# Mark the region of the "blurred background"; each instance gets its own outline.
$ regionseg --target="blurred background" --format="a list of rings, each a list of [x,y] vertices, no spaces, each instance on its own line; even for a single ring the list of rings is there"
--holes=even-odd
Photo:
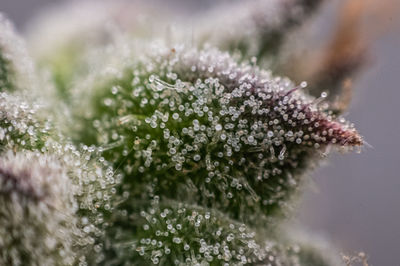
[[[400,265],[400,100],[400,19],[397,18],[400,4],[398,0],[386,0],[386,5],[393,12],[383,12],[378,20],[365,18],[365,31],[379,31],[369,43],[369,57],[367,66],[356,81],[352,103],[346,118],[355,123],[356,127],[372,147],[366,147],[360,154],[352,153],[343,155],[333,154],[328,163],[313,173],[314,184],[308,187],[302,199],[301,207],[293,218],[293,222],[301,225],[309,231],[325,236],[345,253],[349,254],[362,251],[368,254],[370,265],[381,266]],[[30,19],[47,8],[68,1],[62,0],[0,0],[0,11],[4,13],[14,22],[22,34],[29,25]],[[163,8],[177,9],[186,14],[199,13],[212,7],[216,1],[208,0],[163,0]],[[332,30],[331,26],[337,17],[336,8],[340,0],[333,0],[319,12],[316,18],[321,32]],[[160,5],[156,0],[145,1],[156,8]],[[375,1],[376,6],[381,1]],[[377,23],[382,25],[377,29]],[[318,38],[323,38],[323,34]]]

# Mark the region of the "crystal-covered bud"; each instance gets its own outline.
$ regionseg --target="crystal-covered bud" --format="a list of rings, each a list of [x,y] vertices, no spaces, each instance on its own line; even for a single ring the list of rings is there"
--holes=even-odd
[[[225,214],[209,209],[172,201],[159,202],[157,195],[152,201],[151,206],[135,214],[124,214],[118,221],[118,225],[110,229],[109,236],[108,254],[112,254],[105,260],[105,264],[110,263],[117,265],[123,263],[130,263],[164,265],[261,265],[280,266],[284,265],[299,266],[340,266],[340,255],[334,256],[331,248],[323,240],[306,238],[297,233],[292,233],[288,238],[288,232],[283,231],[271,232],[258,228],[257,231],[246,225],[230,219]]]
[[[50,125],[48,122],[40,120],[37,115],[40,109],[38,105],[32,104],[26,101],[21,97],[15,96],[5,92],[0,92],[0,149],[1,151],[9,149],[18,150],[22,149],[35,150],[40,150],[44,149],[47,140],[49,136],[50,129]]]
[[[76,259],[74,249],[78,243],[78,238],[82,237],[82,232],[76,227],[77,223],[76,213],[78,206],[73,196],[73,187],[65,170],[58,162],[49,156],[40,155],[36,153],[26,151],[15,155],[10,152],[0,158],[0,264],[5,265],[72,265]]]
[[[131,196],[141,198],[153,195],[214,208],[229,213],[231,217],[252,223],[263,221],[261,213],[268,217],[286,204],[288,198],[299,186],[304,172],[319,161],[332,145],[346,150],[354,146],[362,145],[363,140],[351,124],[330,114],[320,103],[321,99],[316,99],[306,95],[288,80],[272,76],[270,72],[248,65],[236,63],[228,54],[210,48],[202,51],[181,49],[166,49],[158,47],[154,52],[139,59],[133,58],[120,70],[109,71],[107,77],[100,76],[91,77],[92,83],[82,83],[85,87],[79,89],[76,95],[76,110],[82,122],[79,140],[100,145],[104,151],[104,157],[125,173],[125,184],[130,184]],[[90,104],[85,105],[85,110],[79,109],[83,100],[88,100]]]

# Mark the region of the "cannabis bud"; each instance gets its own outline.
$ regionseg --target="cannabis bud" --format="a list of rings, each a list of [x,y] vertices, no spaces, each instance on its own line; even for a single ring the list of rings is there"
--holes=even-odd
[[[187,45],[188,29],[181,22],[166,38],[162,38],[161,26],[169,19],[166,15],[160,21],[152,18],[151,23],[157,29],[152,33],[161,35],[158,42],[146,29],[150,25],[121,11],[132,5],[122,2],[110,4],[88,3],[82,10],[76,7],[68,9],[68,17],[85,18],[81,29],[57,20],[57,11],[34,26],[28,44],[40,49],[32,49],[37,66],[33,63],[22,40],[4,18],[0,19],[0,264],[23,265],[268,265],[341,265],[331,248],[322,248],[323,241],[308,237],[283,225],[283,218],[294,209],[292,202],[307,180],[307,175],[332,150],[348,151],[362,147],[364,140],[351,123],[342,118],[329,97],[329,90],[336,91],[337,84],[326,78],[326,68],[320,71],[324,76],[308,90],[307,83],[277,75],[287,68],[287,59],[283,58],[282,49],[290,32],[296,30],[322,2],[317,0],[257,1],[249,3],[230,3],[229,8],[211,11],[206,23],[201,19],[192,24],[196,35],[191,45]],[[42,41],[42,33],[51,32],[51,27],[64,37],[56,41]],[[339,68],[337,77],[342,78],[346,68]],[[90,12],[95,5],[98,12]]]
[[[78,239],[82,240],[84,234],[77,227],[77,219],[74,215],[78,207],[71,193],[72,188],[71,183],[64,169],[49,156],[45,156],[32,152],[28,152],[13,154],[9,152],[0,158],[0,199],[1,203],[0,212],[0,233],[2,237],[0,243],[0,263],[6,265],[38,265],[43,264],[47,265],[56,264],[71,265],[74,260],[74,248]]]

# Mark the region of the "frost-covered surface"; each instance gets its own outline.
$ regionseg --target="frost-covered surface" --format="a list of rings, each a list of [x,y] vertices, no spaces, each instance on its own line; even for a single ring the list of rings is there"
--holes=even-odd
[[[95,239],[101,237],[104,227],[104,210],[110,210],[112,189],[109,181],[105,179],[100,167],[86,164],[71,147],[66,147],[61,158],[55,153],[50,155],[46,153],[26,151],[14,153],[10,151],[3,155],[0,160],[0,233],[2,237],[0,243],[0,264],[7,265],[75,265],[79,262],[83,263],[92,259],[90,255],[100,248],[96,243]]]
[[[36,116],[39,106],[27,102],[20,97],[15,96],[5,92],[0,92],[0,149],[1,151],[9,149],[36,149],[41,150],[44,146],[50,129],[48,123],[44,121],[40,121]]]
[[[139,223],[137,228],[132,229],[131,222],[125,213],[125,218],[119,221],[124,227],[116,227],[111,232],[115,242],[113,249],[113,256],[109,263],[113,265],[118,265],[123,262],[127,262],[139,265],[149,263],[164,265],[288,265],[294,266],[301,265],[341,265],[340,261],[337,256],[331,256],[332,247],[326,244],[323,240],[306,238],[296,231],[290,230],[290,237],[288,232],[281,230],[266,237],[245,224],[229,219],[224,214],[211,209],[170,201],[160,202],[156,196],[150,207],[140,212],[135,218]]]
[[[133,59],[130,65],[104,80],[97,76],[92,79],[96,82],[78,90],[89,94],[91,105],[85,106],[85,110],[77,109],[83,122],[80,140],[92,144],[100,145],[104,151],[104,156],[115,163],[126,175],[124,180],[132,185],[132,196],[142,198],[144,189],[148,196],[156,195],[215,208],[228,213],[231,217],[248,222],[265,222],[260,215],[264,213],[267,220],[276,209],[283,207],[289,195],[299,187],[303,172],[316,163],[333,146],[345,148],[361,145],[363,140],[349,123],[335,118],[317,100],[305,95],[302,91],[288,80],[274,77],[268,72],[254,66],[236,63],[228,54],[212,49],[200,51],[175,48],[169,49],[157,46],[151,54],[138,60]],[[80,106],[83,97],[78,93],[76,107]]]
[[[84,7],[71,6],[64,14],[75,23],[61,22],[57,9],[33,27],[30,46],[39,64],[39,71],[20,62],[30,59],[8,22],[1,20],[0,43],[0,189],[0,264],[29,265],[255,265],[340,265],[327,250],[320,247],[321,241],[302,237],[280,226],[283,216],[291,210],[293,196],[300,191],[308,173],[332,150],[348,151],[361,146],[364,141],[350,122],[334,115],[324,93],[316,99],[305,92],[306,82],[296,84],[261,67],[257,60],[278,56],[276,52],[288,30],[301,23],[320,1],[252,1],[250,5],[233,4],[226,13],[209,20],[216,28],[196,22],[193,40],[199,43],[188,45],[186,38],[188,30],[183,23],[178,28],[178,34],[161,34],[159,43],[148,41],[162,29],[149,33],[144,19],[126,16],[130,4],[86,2]],[[46,73],[43,81],[25,82],[25,77]],[[161,20],[152,19],[153,25],[162,25]]]
[[[76,227],[77,219],[74,215],[78,208],[77,202],[72,196],[72,185],[64,169],[58,162],[47,156],[42,156],[36,153],[25,152],[14,155],[9,152],[0,159],[0,232],[1,237],[0,244],[0,264],[5,265],[40,265],[73,264],[74,257],[73,247],[77,241],[85,242],[85,235]]]
[[[0,223],[2,240],[0,244],[1,255],[0,264],[23,265],[70,265],[92,259],[91,254],[100,248],[96,243],[96,239],[100,238],[106,225],[103,216],[110,212],[114,205],[112,197],[116,192],[114,186],[118,183],[120,178],[103,158],[96,156],[95,148],[85,146],[77,148],[57,134],[50,121],[44,120],[37,114],[42,111],[40,106],[29,104],[20,97],[0,92],[0,149],[2,153],[0,171],[1,194]]]

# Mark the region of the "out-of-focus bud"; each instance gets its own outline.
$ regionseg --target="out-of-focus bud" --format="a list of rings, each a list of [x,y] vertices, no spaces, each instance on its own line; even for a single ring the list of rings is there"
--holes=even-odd
[[[30,89],[38,84],[35,75],[34,65],[26,49],[24,41],[19,37],[11,23],[0,12],[0,91],[11,91],[20,89]]]
[[[5,265],[72,265],[76,259],[73,250],[81,233],[76,227],[77,220],[75,216],[78,206],[73,196],[73,187],[65,170],[58,162],[50,157],[31,152],[27,152],[14,154],[10,152],[0,158],[0,264]]]

